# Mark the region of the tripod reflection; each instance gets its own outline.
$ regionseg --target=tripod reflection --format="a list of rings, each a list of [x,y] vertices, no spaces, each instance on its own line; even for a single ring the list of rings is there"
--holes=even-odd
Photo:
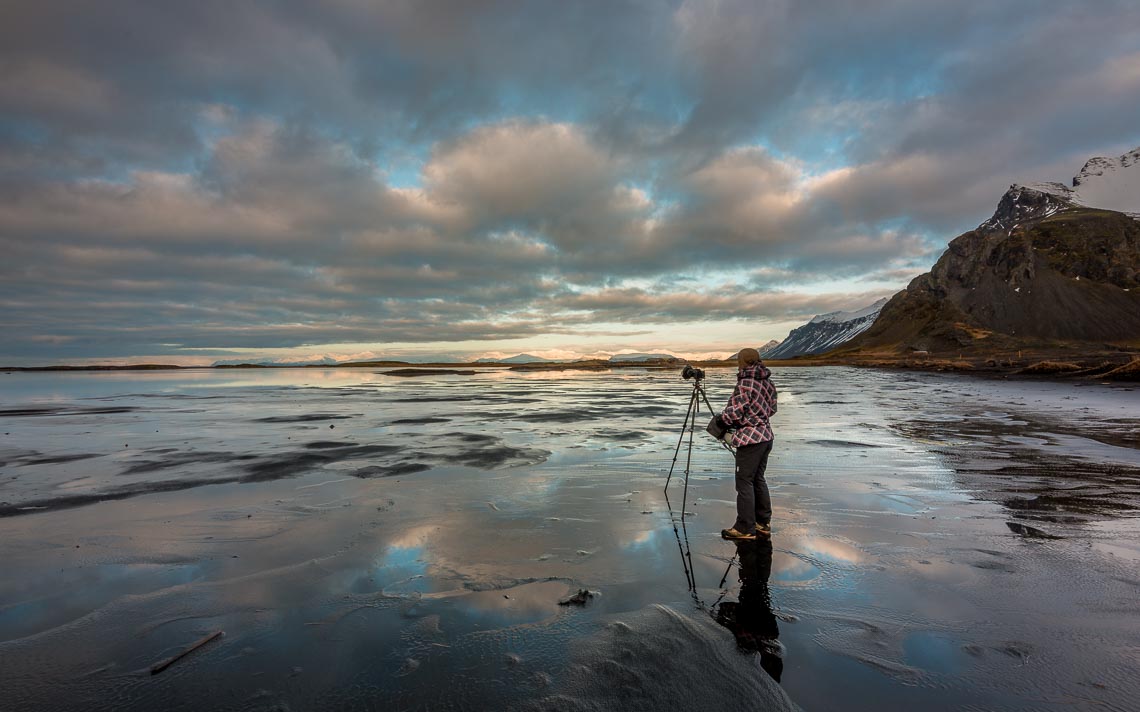
[[[675,517],[666,492],[666,502],[670,509],[671,518],[690,595],[698,608],[707,612],[720,624],[732,632],[741,651],[759,654],[760,667],[778,683],[782,680],[784,647],[779,641],[778,621],[773,611],[769,581],[772,572],[773,548],[771,540],[743,541],[735,542],[736,552],[729,561],[718,585],[720,592],[716,600],[707,606],[701,598],[684,516]],[[726,583],[734,564],[738,568],[740,587],[736,601],[724,601],[729,592]]]

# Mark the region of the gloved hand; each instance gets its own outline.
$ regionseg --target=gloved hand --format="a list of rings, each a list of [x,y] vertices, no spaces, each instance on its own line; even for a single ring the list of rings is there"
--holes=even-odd
[[[726,431],[726,438],[727,436],[727,431],[729,427],[726,423],[723,418],[723,414],[718,414],[715,418],[718,427]]]

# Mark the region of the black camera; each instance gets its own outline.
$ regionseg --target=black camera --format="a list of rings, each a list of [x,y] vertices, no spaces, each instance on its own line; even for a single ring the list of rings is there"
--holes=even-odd
[[[690,365],[685,365],[681,374],[684,379],[695,379],[698,381],[705,377],[705,372],[699,368],[695,368]]]

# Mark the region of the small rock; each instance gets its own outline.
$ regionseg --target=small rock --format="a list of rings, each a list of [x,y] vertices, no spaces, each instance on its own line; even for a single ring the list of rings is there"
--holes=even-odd
[[[565,599],[559,600],[559,605],[565,606],[572,605],[584,606],[590,599],[594,598],[597,594],[586,589],[579,589],[578,592]]]
[[[553,677],[547,673],[539,671],[534,674],[531,679],[534,685],[537,687],[543,688],[548,687],[553,684]]]

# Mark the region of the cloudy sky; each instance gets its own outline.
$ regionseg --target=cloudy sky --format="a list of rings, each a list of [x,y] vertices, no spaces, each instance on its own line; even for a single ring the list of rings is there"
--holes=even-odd
[[[473,357],[527,352],[562,357],[629,350],[722,355],[778,337],[816,313],[862,307],[926,271],[952,237],[986,219],[1011,181],[1068,180],[1091,155],[1118,155],[1140,144],[1140,4],[1132,0],[862,0],[625,1],[357,0],[16,2],[0,9],[0,363],[12,365],[84,361],[203,363],[247,357]]]

